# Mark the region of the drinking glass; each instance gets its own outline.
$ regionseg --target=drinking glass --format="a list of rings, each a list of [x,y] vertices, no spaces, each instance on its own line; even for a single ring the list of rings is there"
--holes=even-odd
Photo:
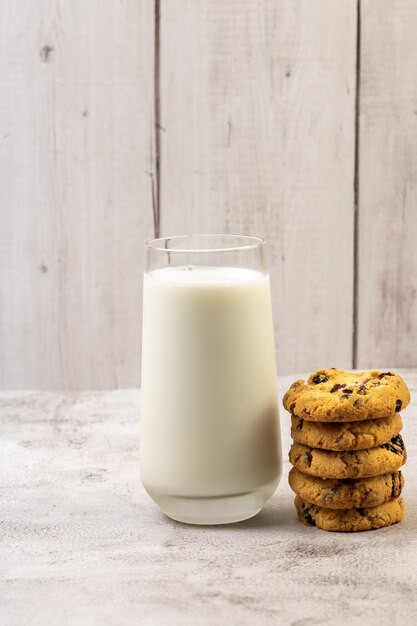
[[[220,524],[244,520],[258,513],[277,487],[282,467],[273,325],[265,240],[257,237],[230,235],[189,235],[155,239],[146,243],[146,263],[144,279],[143,312],[141,441],[140,459],[142,480],[146,490],[166,515],[177,521],[194,524]]]

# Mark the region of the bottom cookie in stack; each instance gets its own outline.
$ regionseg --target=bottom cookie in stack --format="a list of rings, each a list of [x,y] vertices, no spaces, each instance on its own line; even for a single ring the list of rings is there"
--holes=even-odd
[[[405,509],[405,505],[401,496],[372,507],[344,509],[332,509],[317,506],[306,501],[297,495],[294,502],[299,520],[304,524],[308,526],[316,526],[321,529],[328,531],[343,532],[350,532],[371,530],[387,526],[400,522],[404,515]]]

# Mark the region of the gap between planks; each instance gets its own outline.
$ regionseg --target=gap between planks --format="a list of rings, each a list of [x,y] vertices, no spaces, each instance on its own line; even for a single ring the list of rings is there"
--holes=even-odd
[[[160,6],[161,0],[154,0],[154,114],[155,118],[154,125],[155,157],[154,173],[155,178],[153,186],[153,209],[154,235],[155,239],[160,237],[160,218],[161,212],[160,208],[161,196],[160,192],[161,188],[160,174],[161,152],[161,140],[160,136],[161,130],[160,83],[161,78],[160,57],[160,14],[161,8]]]
[[[352,350],[352,365],[353,369],[357,369],[358,343],[358,314],[359,308],[358,298],[359,246],[359,159],[360,125],[360,91],[361,69],[361,0],[357,0],[356,48],[356,82],[355,105],[355,122],[354,139],[355,143],[354,156],[354,225],[353,232],[354,236],[353,249],[353,283]]]

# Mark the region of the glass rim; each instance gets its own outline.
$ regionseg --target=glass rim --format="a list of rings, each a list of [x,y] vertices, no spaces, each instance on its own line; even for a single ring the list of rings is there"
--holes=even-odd
[[[201,233],[192,233],[192,234],[168,236],[155,238],[145,242],[145,246],[148,250],[153,251],[169,253],[180,253],[184,254],[195,253],[212,253],[229,252],[254,249],[266,243],[265,239],[259,236],[232,234],[219,234],[211,233],[207,234]],[[185,239],[198,239],[200,238],[213,239],[217,238],[246,240],[249,243],[233,245],[225,247],[179,248],[168,248],[158,244],[166,243],[167,241]]]

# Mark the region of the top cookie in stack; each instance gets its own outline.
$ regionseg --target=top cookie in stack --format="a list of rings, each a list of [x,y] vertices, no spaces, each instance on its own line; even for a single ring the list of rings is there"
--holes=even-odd
[[[284,397],[284,406],[292,415],[292,436],[294,440],[289,456],[294,467],[289,476],[290,485],[297,494],[295,502],[300,520],[308,525],[316,525],[326,530],[339,530],[350,531],[376,528],[400,521],[404,511],[404,504],[400,495],[404,480],[399,469],[406,459],[406,453],[400,433],[402,422],[399,411],[408,405],[410,397],[406,384],[401,377],[392,372],[349,372],[333,369],[316,371],[307,381],[300,380],[293,383]]]
[[[410,398],[408,389],[403,379],[398,375],[392,372],[382,372],[375,370],[368,372],[349,372],[332,368],[328,370],[320,370],[309,376],[307,383],[302,379],[293,383],[283,398],[284,407],[294,416],[316,422],[334,422],[357,421],[380,418],[395,414],[408,405]]]

